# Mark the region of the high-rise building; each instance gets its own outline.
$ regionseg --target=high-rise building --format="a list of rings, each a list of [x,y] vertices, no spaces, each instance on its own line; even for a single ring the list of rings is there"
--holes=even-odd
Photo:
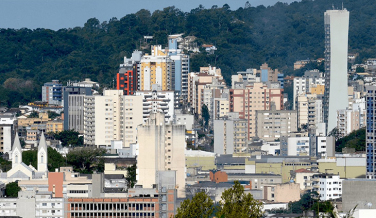
[[[10,154],[12,147],[14,137],[18,128],[17,127],[17,119],[15,115],[8,113],[4,113],[6,114],[0,114],[0,136],[1,134],[0,143],[0,152]]]
[[[52,80],[52,82],[45,83],[43,87],[42,85],[42,101],[48,102],[48,104],[57,105],[61,106],[62,104],[63,97],[63,93],[62,91],[63,87],[61,83],[59,83],[59,80]]]
[[[140,75],[140,90],[144,90],[147,91],[152,90],[152,85],[157,85],[160,89],[164,91],[169,90],[174,90],[173,82],[174,80],[174,61],[169,57],[168,52],[163,49],[160,45],[156,46],[151,46],[151,55],[146,54],[141,58]]]
[[[137,126],[143,122],[142,103],[142,96],[127,95],[123,95],[122,90],[104,90],[103,96],[88,96],[84,98],[84,121],[85,125],[84,130],[84,136],[85,144],[110,147],[113,140],[122,141],[123,147],[130,147],[130,144],[137,142]]]
[[[324,15],[325,35],[325,95],[323,104],[324,112],[324,121],[327,125],[327,132],[331,131],[336,125],[337,110],[346,109],[348,106],[348,81],[347,77],[348,59],[348,40],[349,18],[349,12],[345,9],[340,10],[327,10]]]
[[[239,112],[239,118],[248,120],[248,131],[247,129],[248,140],[251,140],[251,138],[256,136],[256,110],[270,110],[272,102],[276,106],[276,110],[283,110],[283,89],[277,88],[269,88],[266,84],[262,83],[253,83],[241,89],[230,89],[229,99],[230,103],[230,112]]]
[[[80,132],[81,134],[84,133],[84,97],[86,96],[90,96],[92,95],[92,91],[90,87],[77,87],[69,86],[64,88],[64,130],[74,130]]]
[[[228,116],[223,117],[214,121],[214,152],[218,154],[248,153],[248,138],[246,133],[247,129],[247,120],[243,119],[239,119],[239,113],[232,112],[227,114]]]
[[[176,100],[176,93],[173,91],[160,91],[155,90],[151,91],[137,91],[135,95],[140,97],[142,100],[142,108],[140,108],[140,111],[142,111],[143,117],[143,121],[146,121],[149,117],[151,113],[161,112],[164,113],[166,123],[167,122],[172,122],[174,118],[174,111],[177,106],[178,106],[178,102]]]
[[[143,124],[138,126],[138,130],[137,135],[139,147],[139,154],[137,158],[137,184],[143,186],[143,188],[151,188],[157,183],[156,176],[157,171],[176,171],[176,185],[178,192],[178,197],[180,198],[185,197],[185,150],[186,146],[185,139],[185,125],[175,125],[171,123],[166,124],[164,114],[159,112],[150,114],[150,118]]]
[[[117,75],[117,82],[116,89],[119,90],[123,90],[125,96],[126,95],[133,95],[135,91],[139,90],[139,79],[140,63],[142,55],[142,52],[137,50],[132,53],[132,57],[130,58],[124,57],[124,63],[120,65],[119,72]]]
[[[366,99],[366,138],[367,160],[367,178],[370,179],[375,179],[376,177],[376,159],[373,158],[376,157],[376,122],[376,106],[375,102],[376,96],[376,86],[366,86],[366,92],[367,90]]]
[[[188,85],[189,63],[189,55],[184,54],[181,49],[178,49],[178,44],[177,44],[179,37],[179,35],[170,35],[168,38],[168,54],[170,58],[174,61],[174,80],[173,82],[174,86],[174,90],[185,100],[183,101],[187,101],[188,97]]]

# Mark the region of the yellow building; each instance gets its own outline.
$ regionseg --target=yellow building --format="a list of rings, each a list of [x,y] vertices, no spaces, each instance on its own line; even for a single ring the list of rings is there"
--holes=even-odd
[[[63,121],[61,120],[57,120],[55,121],[48,121],[46,125],[46,132],[60,132],[64,130],[63,123]]]
[[[162,91],[173,90],[172,84],[172,80],[173,62],[169,57],[167,52],[162,50],[161,45],[156,46],[151,46],[152,55],[146,54],[141,58],[140,77],[140,90],[152,90],[152,86],[156,84],[160,87]]]
[[[325,85],[319,85],[318,83],[315,87],[311,87],[311,91],[310,89],[311,94],[323,95],[325,90]]]
[[[18,126],[31,126],[33,124],[39,124],[45,122],[47,122],[49,120],[48,115],[47,113],[39,113],[39,118],[28,118],[23,116],[19,117],[18,118]]]

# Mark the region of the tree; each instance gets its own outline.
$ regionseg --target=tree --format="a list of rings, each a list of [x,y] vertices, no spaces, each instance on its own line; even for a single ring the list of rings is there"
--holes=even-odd
[[[11,197],[14,198],[18,197],[18,192],[22,189],[18,186],[18,182],[10,182],[12,183],[8,183],[5,188],[5,193],[7,197]]]
[[[6,172],[12,168],[12,162],[10,161],[5,160],[3,157],[0,157],[0,168],[2,172]]]
[[[177,210],[176,218],[207,218],[211,217],[211,216],[215,209],[213,201],[207,194],[203,192],[198,192],[200,193],[195,194],[193,198],[191,199],[185,199]]]
[[[336,127],[332,129],[328,134],[328,136],[332,136],[335,137],[336,142],[340,137],[340,133],[338,128]]]
[[[73,166],[74,171],[86,174],[90,174],[94,172],[95,171],[99,172],[103,172],[104,166],[103,156],[106,152],[106,150],[101,148],[100,148],[78,147],[80,148],[75,148],[69,151],[67,155],[66,154],[67,161],[69,164]]]
[[[204,128],[205,126],[208,127],[210,116],[208,108],[205,104],[202,106],[202,110],[201,113],[202,111],[202,116],[204,123],[203,122]]]
[[[220,203],[220,208],[217,214],[217,217],[222,218],[244,218],[248,217],[253,218],[257,218],[262,216],[262,203],[254,199],[251,193],[245,194],[244,191],[244,187],[236,180],[233,187],[224,191],[222,194]]]
[[[36,111],[32,111],[28,117],[29,118],[39,118],[39,113]]]
[[[83,144],[83,137],[81,136],[79,136],[79,132],[72,130],[65,130],[60,132],[54,133],[48,133],[51,135],[56,139],[61,141],[62,145],[62,146],[66,146],[70,145],[74,147],[77,146],[82,146]]]
[[[61,116],[59,114],[53,111],[47,111],[48,115],[48,117],[52,120],[56,119],[54,118]]]
[[[66,166],[66,159],[59,153],[51,147],[49,147],[47,148],[48,158],[48,164],[47,164],[49,172],[54,172],[56,168],[63,167],[61,166]],[[27,165],[31,165],[35,168],[37,168],[37,153],[38,153],[37,149],[32,150],[24,151],[22,154],[22,161]]]
[[[136,171],[137,167],[136,164],[131,165],[133,166],[127,167],[127,174],[126,179],[128,183],[128,188],[133,188],[137,181],[136,180]]]

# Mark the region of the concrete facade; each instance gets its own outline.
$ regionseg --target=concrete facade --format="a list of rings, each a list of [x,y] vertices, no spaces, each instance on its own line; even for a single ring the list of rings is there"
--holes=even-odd
[[[297,131],[297,115],[296,111],[282,110],[276,110],[274,105],[270,110],[258,110],[256,113],[256,135],[257,137],[266,141],[274,141],[278,139],[283,135],[287,135],[289,133]]]
[[[239,119],[239,113],[228,113],[228,117],[223,118],[219,120],[214,120],[214,152],[218,154],[246,153],[248,146],[248,140],[246,132],[247,128],[247,121],[244,119]]]
[[[346,109],[348,106],[348,87],[347,89],[348,81],[347,75],[348,61],[348,41],[349,19],[349,12],[345,9],[341,10],[327,10],[324,14],[325,38],[325,95],[323,107],[324,109],[324,121],[327,125],[327,131],[329,132],[336,127],[336,114],[337,110]]]
[[[155,175],[157,171],[176,171],[176,185],[178,192],[178,197],[185,197],[185,191],[185,159],[184,152],[186,147],[185,138],[185,125],[180,125],[166,124],[164,114],[162,113],[151,113],[150,118],[143,124],[139,126],[137,135],[139,146],[139,155],[137,158],[137,177],[138,185],[141,185],[145,188],[152,188],[154,184],[157,184]]]
[[[376,179],[349,179],[347,180],[343,180],[342,203],[342,209],[346,212],[352,210],[356,205],[358,209],[376,209],[376,191],[374,188],[376,185]]]

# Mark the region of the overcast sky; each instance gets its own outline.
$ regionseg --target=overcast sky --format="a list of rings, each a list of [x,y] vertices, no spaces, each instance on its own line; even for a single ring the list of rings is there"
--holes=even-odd
[[[143,8],[151,11],[160,10],[169,6],[174,6],[184,11],[189,11],[197,7],[201,4],[206,8],[210,8],[214,5],[222,6],[226,3],[234,10],[244,6],[247,0],[157,0],[0,0],[0,28],[14,28],[18,29],[24,27],[32,29],[39,28],[47,28],[55,30],[62,28],[67,28],[81,26],[90,18],[94,17],[101,21],[107,21],[113,17],[121,18],[128,14],[136,12]],[[249,0],[252,6],[256,6],[262,4],[266,6],[275,4],[278,0]],[[283,2],[291,3],[295,0],[279,0]]]

